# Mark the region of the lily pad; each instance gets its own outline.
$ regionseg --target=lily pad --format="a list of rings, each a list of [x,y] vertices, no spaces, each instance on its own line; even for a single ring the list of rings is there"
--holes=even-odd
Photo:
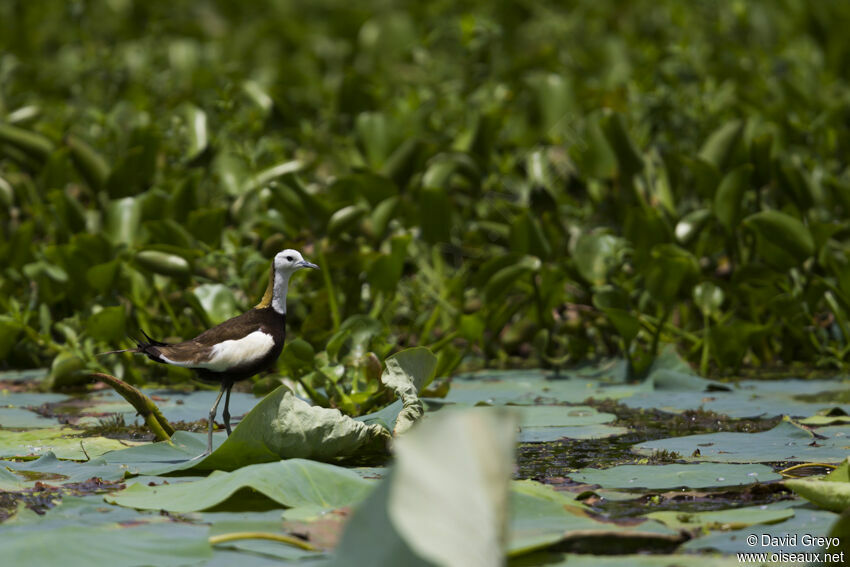
[[[675,511],[663,511],[648,513],[645,517],[659,521],[671,528],[682,529],[718,530],[722,531],[737,530],[757,524],[774,524],[785,520],[794,516],[794,509],[772,509],[760,506],[737,508],[731,509],[688,513]]]
[[[115,507],[105,506],[99,497],[76,498],[66,496],[57,507],[42,516],[24,508],[0,526],[0,555],[11,565],[61,565],[71,567],[89,567],[93,565],[109,565],[131,567],[141,565],[177,566],[204,562],[212,556],[212,549],[208,541],[208,527],[177,522],[156,514],[143,515],[136,512]]]
[[[529,427],[521,428],[519,432],[518,440],[523,443],[542,443],[554,441],[561,439],[599,439],[623,435],[629,432],[629,428],[600,424],[593,425],[550,427]]]
[[[107,502],[138,509],[156,510],[160,509],[180,513],[208,509],[226,500],[240,489],[251,488],[286,507],[311,506],[325,508],[332,508],[351,505],[363,499],[371,489],[371,484],[355,473],[341,467],[302,459],[292,459],[284,461],[246,466],[230,473],[215,471],[206,479],[174,485],[147,486],[137,483],[123,491],[104,497]]]
[[[686,551],[711,550],[729,554],[750,552],[751,553],[773,553],[781,551],[788,553],[810,553],[818,551],[810,545],[804,545],[801,534],[822,537],[827,536],[838,515],[831,512],[794,508],[794,516],[780,523],[726,532],[717,531],[705,536],[693,539],[685,543],[680,549]],[[749,544],[747,538],[754,536],[755,545]],[[771,537],[780,539],[771,541]],[[784,543],[777,544],[777,540]]]
[[[712,463],[698,464],[630,465],[617,466],[606,469],[585,468],[569,475],[574,481],[591,484],[597,484],[605,488],[662,490],[682,487],[695,488],[738,486],[782,479],[781,475],[774,473],[769,466],[754,464],[745,465]]]
[[[836,387],[836,381],[787,379],[766,381],[742,381],[730,391],[721,391],[716,389],[691,391],[676,389],[639,392],[622,400],[623,404],[635,408],[658,409],[672,413],[680,413],[687,410],[704,409],[737,418],[772,417],[781,415],[800,416],[811,416],[822,408],[835,406],[833,402],[816,403],[799,400],[796,396],[821,392]],[[850,413],[850,404],[838,406],[846,413]]]
[[[44,428],[40,429],[21,431],[11,431],[0,428],[0,457],[16,457],[39,456],[51,452],[58,458],[65,459],[83,460],[96,457],[115,449],[122,448],[136,443],[100,437],[79,437],[79,431],[67,428]]]
[[[110,464],[102,457],[98,457],[85,462],[81,462],[58,459],[53,452],[48,452],[34,461],[0,461],[0,470],[9,469],[20,472],[20,481],[35,481],[42,480],[48,484],[59,484],[69,482],[80,482],[93,478],[98,478],[109,481],[119,480],[125,477],[125,468],[115,464]],[[48,475],[46,479],[43,475]]]
[[[508,553],[513,556],[544,548],[556,543],[567,540],[574,542],[581,540],[603,542],[602,546],[614,544],[619,538],[621,543],[630,538],[641,538],[650,548],[654,543],[667,546],[678,540],[677,533],[660,523],[649,520],[630,520],[621,522],[605,520],[567,494],[556,491],[550,487],[530,481],[513,482],[511,497],[511,515],[509,533]]]
[[[26,409],[13,407],[0,407],[0,428],[11,429],[29,429],[54,427],[60,425],[57,419],[46,418]]]
[[[815,438],[814,434],[788,421],[783,421],[771,430],[757,433],[726,432],[679,437],[646,442],[634,446],[633,450],[640,454],[649,455],[656,451],[664,450],[679,453],[684,460],[747,463],[786,461],[797,462],[837,462],[843,460],[850,450],[850,426],[835,426],[819,430],[819,434],[826,435],[826,439]],[[698,449],[699,455],[693,455]]]

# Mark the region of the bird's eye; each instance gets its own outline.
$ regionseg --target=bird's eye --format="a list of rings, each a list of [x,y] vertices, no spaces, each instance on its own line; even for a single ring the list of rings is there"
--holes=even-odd
[[[292,256],[288,256],[287,255],[286,260],[291,262],[292,260],[293,262],[293,258]]]

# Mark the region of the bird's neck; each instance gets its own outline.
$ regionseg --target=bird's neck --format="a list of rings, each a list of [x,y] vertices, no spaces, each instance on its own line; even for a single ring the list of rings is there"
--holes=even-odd
[[[256,308],[264,308],[271,307],[278,313],[282,315],[286,314],[286,298],[288,290],[289,274],[283,275],[277,274],[272,265],[268,285],[262,299]]]

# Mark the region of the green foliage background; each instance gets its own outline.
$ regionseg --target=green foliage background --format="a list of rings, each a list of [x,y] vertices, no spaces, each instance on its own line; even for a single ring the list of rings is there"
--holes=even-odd
[[[374,393],[366,385],[378,358],[409,345],[430,346],[439,356],[439,376],[464,366],[557,366],[623,351],[640,374],[663,342],[673,342],[705,372],[790,362],[845,367],[848,357],[850,294],[848,143],[850,44],[842,39],[850,21],[848,3],[666,1],[349,3],[12,0],[0,3],[0,361],[7,370],[52,366],[49,385],[60,388],[99,366],[131,381],[187,379],[184,370],[141,364],[130,356],[95,360],[94,353],[124,346],[140,327],[158,338],[185,338],[252,305],[264,291],[269,257],[285,247],[299,248],[323,270],[296,278],[290,301],[290,324],[301,340],[289,342],[280,371],[299,377],[315,399],[358,406]]]

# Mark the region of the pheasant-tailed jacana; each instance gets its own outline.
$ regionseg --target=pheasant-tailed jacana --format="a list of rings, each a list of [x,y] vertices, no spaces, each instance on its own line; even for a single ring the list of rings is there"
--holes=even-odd
[[[227,433],[231,434],[229,407],[230,392],[234,382],[248,378],[270,368],[282,351],[285,339],[286,299],[289,281],[292,274],[303,268],[319,269],[316,265],[305,260],[297,250],[287,249],[277,254],[273,260],[269,283],[261,302],[250,310],[205,331],[193,339],[177,343],[167,343],[151,339],[146,333],[147,342],[138,341],[135,348],[115,352],[131,352],[143,354],[156,362],[194,369],[201,380],[221,382],[221,388],[209,414],[208,442],[206,451],[202,456],[211,453],[214,420],[221,397],[225,395],[223,418]]]

